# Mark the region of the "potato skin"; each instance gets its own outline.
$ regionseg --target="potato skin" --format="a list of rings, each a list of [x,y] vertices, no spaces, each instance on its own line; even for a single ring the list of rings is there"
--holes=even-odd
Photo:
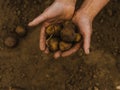
[[[51,25],[47,27],[46,30],[46,34],[49,36],[54,34],[54,25]]]
[[[72,46],[72,44],[70,43],[66,43],[68,42],[61,41],[59,44],[59,48],[61,51],[65,51],[70,49]]]
[[[55,36],[59,36],[60,34],[60,30],[61,32],[62,26],[60,25],[51,25],[47,27],[46,30],[46,34],[49,36],[54,35]]]
[[[70,42],[70,43],[74,41],[76,36],[75,32],[73,28],[69,28],[67,27],[63,29],[60,34],[61,39],[66,42]]]
[[[54,52],[58,50],[59,48],[59,40],[56,38],[51,38],[48,42],[48,47],[51,52]]]
[[[76,33],[75,43],[76,42],[80,42],[80,41],[82,37],[79,33]]]

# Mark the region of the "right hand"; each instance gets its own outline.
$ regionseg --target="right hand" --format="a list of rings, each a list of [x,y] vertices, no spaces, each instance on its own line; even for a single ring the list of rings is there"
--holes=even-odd
[[[48,48],[46,46],[46,37],[45,33],[46,27],[47,27],[52,24],[59,23],[64,20],[68,20],[72,19],[74,12],[75,8],[76,0],[55,0],[55,2],[49,7],[39,16],[33,20],[33,21],[28,24],[30,26],[35,26],[39,24],[39,23],[43,23],[41,28],[40,35],[40,50],[42,51],[46,51],[44,52],[48,51]]]

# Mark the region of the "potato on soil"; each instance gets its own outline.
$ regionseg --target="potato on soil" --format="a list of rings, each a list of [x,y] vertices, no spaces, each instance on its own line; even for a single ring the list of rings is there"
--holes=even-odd
[[[81,35],[78,33],[76,33],[76,35],[75,42],[79,42],[81,39]]]
[[[66,42],[73,42],[75,40],[76,36],[76,34],[73,28],[69,28],[67,27],[63,29],[60,34],[62,40]]]
[[[51,38],[48,42],[48,47],[50,51],[54,52],[58,50],[59,48],[59,40],[56,38]]]
[[[15,47],[16,46],[18,41],[17,40],[15,37],[9,36],[6,38],[5,38],[4,42],[5,46],[6,46],[10,48]]]
[[[27,32],[24,27],[20,26],[17,26],[15,30],[16,33],[21,37],[25,36]]]
[[[72,46],[72,44],[71,43],[67,43],[67,42],[62,41],[59,43],[59,47],[61,51],[65,51],[70,49]]]

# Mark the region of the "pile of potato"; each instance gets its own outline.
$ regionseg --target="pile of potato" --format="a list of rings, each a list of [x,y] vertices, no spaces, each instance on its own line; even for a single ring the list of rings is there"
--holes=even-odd
[[[72,22],[68,21],[64,22],[66,23],[53,25],[47,27],[46,29],[47,39],[47,43],[46,41],[47,45],[47,46],[51,52],[54,52],[59,50],[63,52],[64,51],[66,51],[72,48],[73,45],[79,42],[80,42],[81,38],[82,38],[79,32],[76,27]]]

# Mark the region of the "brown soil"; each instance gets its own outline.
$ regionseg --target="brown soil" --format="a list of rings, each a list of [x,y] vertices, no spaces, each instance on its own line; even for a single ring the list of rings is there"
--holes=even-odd
[[[51,54],[47,55],[43,53],[39,50],[39,34],[40,26],[32,28],[27,27],[27,23],[33,19],[37,16],[46,8],[52,3],[52,0],[5,0],[0,0],[0,86],[1,90],[5,87],[15,86],[23,88],[26,90],[116,90],[116,87],[120,85],[120,29],[120,0],[111,0],[109,4],[103,9],[95,19],[93,25],[93,32],[91,48],[91,54],[87,56],[85,55],[84,54],[82,49],[81,49],[76,53],[75,54],[65,58],[60,58],[57,60],[54,59]],[[20,40],[18,46],[12,49],[5,47],[4,42],[5,37],[10,36],[8,35],[16,36],[16,38]],[[26,27],[26,28],[28,32],[27,36],[23,38],[17,36],[14,32],[15,28],[19,25],[23,25],[22,26]],[[78,2],[78,4],[80,3],[82,2]]]

